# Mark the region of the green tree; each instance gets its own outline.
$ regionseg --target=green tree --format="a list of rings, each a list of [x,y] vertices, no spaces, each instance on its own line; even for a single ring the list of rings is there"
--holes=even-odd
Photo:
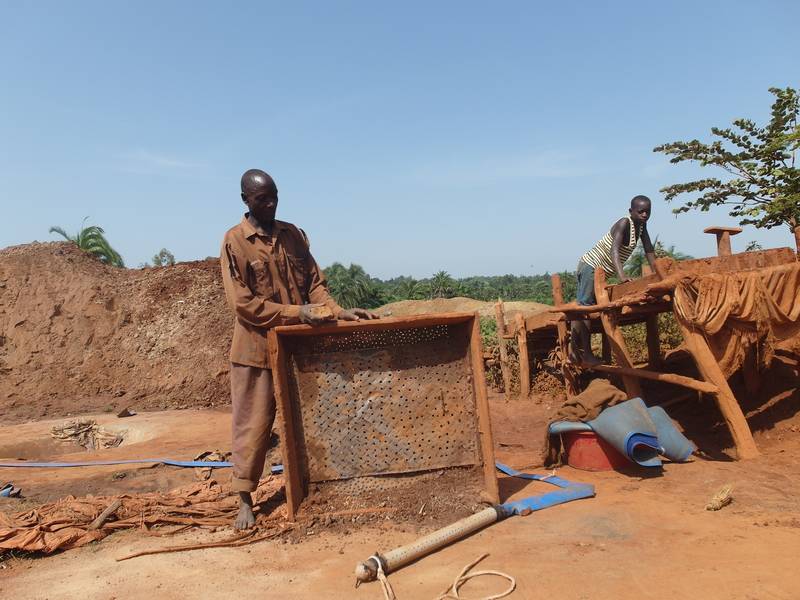
[[[429,284],[430,288],[430,294],[431,298],[449,298],[454,296],[454,291],[455,283],[450,274],[443,270],[434,274],[430,280]]]
[[[369,308],[374,308],[384,304],[384,296],[379,282],[372,280],[360,265],[352,264],[348,267],[336,262],[324,270],[330,292],[339,305],[347,309],[356,307]]]
[[[81,249],[95,256],[102,262],[111,266],[123,268],[125,266],[122,257],[113,248],[105,237],[104,231],[101,227],[93,225],[85,226],[86,221],[88,217],[83,220],[80,230],[73,236],[68,234],[64,229],[59,226],[51,226],[48,233],[57,233],[67,240],[74,243]]]
[[[704,143],[695,139],[689,142],[679,141],[657,146],[653,151],[672,156],[670,163],[689,161],[698,163],[703,167],[713,165],[728,173],[725,179],[709,178],[668,186],[662,189],[668,203],[681,194],[701,193],[699,197],[688,201],[672,211],[677,214],[696,209],[707,211],[714,206],[723,205],[730,206],[729,215],[739,219],[740,224],[769,229],[778,226],[788,226],[793,233],[798,251],[800,251],[800,171],[795,162],[800,140],[800,126],[798,122],[800,103],[797,90],[789,87],[783,89],[771,87],[769,91],[775,96],[769,122],[761,128],[751,120],[742,118],[733,121],[733,128],[712,128],[711,133],[718,138],[710,143]]]
[[[174,255],[170,251],[163,247],[158,253],[153,256],[152,261],[152,265],[156,267],[168,266],[172,266],[176,263]]]

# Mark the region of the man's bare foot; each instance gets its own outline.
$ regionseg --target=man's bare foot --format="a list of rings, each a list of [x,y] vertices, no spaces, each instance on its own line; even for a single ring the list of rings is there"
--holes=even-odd
[[[252,508],[252,495],[248,492],[239,492],[240,508],[233,527],[238,530],[245,530],[253,528],[255,524],[255,517]]]

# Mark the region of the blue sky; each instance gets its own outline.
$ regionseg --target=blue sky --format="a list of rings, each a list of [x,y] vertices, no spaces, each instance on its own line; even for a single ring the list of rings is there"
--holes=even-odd
[[[714,254],[715,244],[703,227],[735,224],[724,211],[674,217],[658,189],[705,172],[671,165],[651,148],[663,142],[698,137],[743,115],[763,122],[769,114],[769,86],[798,86],[797,2],[401,2],[76,2],[1,2],[0,39],[0,246],[52,239],[50,224],[76,230],[84,216],[102,226],[129,266],[137,266],[165,246],[181,261],[217,255],[221,237],[243,214],[237,185],[242,171],[259,166],[274,175],[280,191],[279,217],[305,228],[319,263],[357,262],[379,278],[407,274],[423,278],[443,268],[455,276],[479,274],[529,274],[566,269],[623,214],[632,195],[647,194],[655,201],[650,233],[696,257]],[[788,230],[757,231],[749,228],[734,240],[734,251],[754,239],[767,246],[793,245]]]

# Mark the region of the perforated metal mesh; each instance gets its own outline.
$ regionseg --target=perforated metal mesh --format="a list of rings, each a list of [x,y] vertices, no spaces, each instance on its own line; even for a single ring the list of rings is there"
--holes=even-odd
[[[296,336],[285,340],[290,361],[289,385],[297,420],[303,429],[298,434],[303,450],[300,458],[309,483],[358,478],[352,482],[357,488],[391,485],[388,479],[374,476],[418,472],[448,467],[477,465],[481,462],[477,419],[469,353],[469,329],[465,323],[404,329],[373,331],[359,330],[320,336]]]

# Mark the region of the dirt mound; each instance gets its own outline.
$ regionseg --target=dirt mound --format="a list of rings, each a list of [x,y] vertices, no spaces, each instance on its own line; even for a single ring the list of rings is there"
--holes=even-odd
[[[478,311],[481,316],[494,317],[494,302],[485,302],[463,297],[456,297],[447,299],[417,300],[405,300],[387,304],[375,311],[381,315],[403,316],[432,313],[461,312],[471,312]],[[505,310],[507,318],[518,312],[528,315],[546,311],[550,306],[533,302],[513,301],[504,303]]]
[[[100,410],[117,410],[129,405],[145,410],[198,406],[212,406],[228,402],[228,358],[232,319],[225,302],[218,262],[214,261],[183,262],[172,267],[131,270],[108,267],[69,243],[37,243],[0,250],[0,412],[3,422]]]

